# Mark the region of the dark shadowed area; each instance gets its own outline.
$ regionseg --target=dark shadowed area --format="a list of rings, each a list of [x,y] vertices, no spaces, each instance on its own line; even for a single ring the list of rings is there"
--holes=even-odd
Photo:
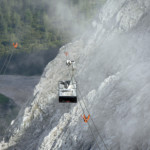
[[[14,100],[17,105],[21,107],[28,99],[32,96],[33,90],[35,86],[39,81],[40,77],[36,76],[29,77],[23,76],[4,75],[1,75],[0,78],[0,93],[1,93],[6,96],[9,97]]]
[[[25,52],[19,53],[14,53],[5,73],[5,74],[18,75],[24,75],[28,76],[37,75],[41,75],[45,67],[48,63],[49,62],[55,58],[58,52],[58,49],[52,49],[50,50],[34,51],[30,53]],[[9,56],[4,55],[0,60],[0,67],[1,69],[3,65],[10,55]],[[3,71],[0,73],[2,74],[5,72]],[[4,68],[5,71],[5,68],[7,64],[6,64]]]
[[[0,95],[0,141],[5,133],[6,127],[8,127],[13,119],[15,119],[19,111],[19,108],[13,100],[1,94]]]

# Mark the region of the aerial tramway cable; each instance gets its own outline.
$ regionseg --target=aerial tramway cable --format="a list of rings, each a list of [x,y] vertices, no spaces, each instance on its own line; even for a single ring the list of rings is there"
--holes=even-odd
[[[0,75],[1,75],[4,68],[8,60],[7,60],[9,57],[9,55],[7,55],[6,59],[5,59],[3,64],[0,70]]]
[[[7,68],[8,67],[13,55],[13,49],[11,50],[10,57],[9,54],[7,56],[0,70],[0,74],[3,74],[4,76],[5,72],[6,72]],[[18,47],[18,43],[13,43],[13,47],[16,48]],[[7,51],[4,52],[0,52],[2,54],[6,53],[6,52],[10,52],[8,49]],[[6,68],[4,69],[4,67]],[[3,69],[5,70],[3,71]],[[6,66],[6,67],[5,67]]]
[[[96,139],[96,137],[95,137],[90,125],[89,122],[87,122],[90,129],[91,133],[94,138],[94,140],[95,140],[97,145],[99,149],[100,150],[100,147]],[[84,107],[83,109],[82,105],[80,101],[78,101],[84,115],[85,114]],[[69,69],[69,73],[71,77],[70,71]],[[76,81],[76,83],[77,83],[77,82]],[[78,91],[78,88],[77,89]]]
[[[4,71],[3,74],[4,75],[8,67],[13,55],[13,51],[12,49],[11,54],[7,63]]]
[[[13,55],[13,51],[12,49],[9,57],[9,53],[5,60],[0,70],[0,74],[3,74],[4,75],[8,67]]]
[[[92,116],[91,118],[92,122],[97,132],[99,137],[100,137],[101,140],[104,145],[104,146],[106,149],[107,150],[108,150],[107,146],[104,141],[101,135],[100,135],[96,126],[93,119],[92,120]],[[100,147],[95,137],[91,127],[89,123],[90,122],[87,122],[91,132],[100,150]],[[91,116],[89,111],[84,101],[84,99],[83,101],[83,103],[86,110],[90,116]],[[80,95],[80,96],[82,100],[83,98],[80,90],[78,86],[77,89]],[[79,102],[81,108],[84,114],[84,108],[82,107],[81,100]],[[68,68],[71,79],[73,78],[72,74],[73,76],[73,72],[71,75],[69,68]],[[67,53],[66,58],[66,60],[68,56],[68,52],[65,52],[66,55]],[[74,78],[75,82],[77,83],[75,76]]]
[[[92,119],[92,117],[90,117],[97,132],[99,137],[100,137],[101,140],[101,139],[106,149],[106,150],[108,150],[107,145],[105,143],[101,135],[100,134],[95,124],[93,119]],[[90,113],[83,99],[84,106],[89,115]],[[82,97],[79,87],[77,89],[81,97],[81,98],[84,98]],[[90,115],[91,116],[91,115]],[[88,124],[89,124],[89,123]],[[90,126],[90,125],[89,125]]]
[[[100,147],[96,139],[96,137],[95,137],[90,125],[89,122],[87,122],[91,132],[93,137],[94,137],[94,141],[95,140],[97,145],[99,149],[100,150]],[[84,113],[85,115],[84,110],[79,100],[79,104],[83,112],[83,115]]]

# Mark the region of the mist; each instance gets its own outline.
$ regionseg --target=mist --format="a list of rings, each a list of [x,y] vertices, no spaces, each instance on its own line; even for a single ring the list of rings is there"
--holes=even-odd
[[[140,16],[139,22],[129,27],[124,25],[127,30],[120,30],[120,26],[116,26],[116,23],[112,18],[111,27],[114,26],[113,32],[106,30],[104,38],[102,34],[92,40],[95,35],[91,38],[92,44],[88,45],[84,48],[84,53],[87,49],[88,56],[82,57],[86,62],[82,70],[78,76],[78,80],[80,81],[80,88],[84,94],[89,93],[89,95],[85,98],[88,107],[93,117],[97,127],[100,133],[104,138],[107,145],[111,147],[111,149],[119,149],[123,150],[132,149],[140,149],[144,150],[148,149],[149,145],[150,130],[149,123],[150,122],[149,115],[149,110],[150,104],[149,99],[150,95],[149,91],[150,85],[150,53],[149,49],[150,45],[149,41],[150,39],[149,28],[149,24],[148,19],[150,15],[148,12],[145,16]],[[125,1],[127,6],[131,3],[126,1]],[[100,27],[102,25],[96,24]],[[109,32],[109,35],[106,33]],[[125,18],[126,20],[129,18]]]
[[[93,2],[94,3],[95,3],[98,5],[94,8],[85,8],[89,5],[91,5],[90,7],[92,7],[92,2],[89,4],[91,2],[82,1],[78,0],[76,1],[64,0],[58,1],[60,0],[52,1],[44,0],[44,3],[47,5],[48,9],[47,13],[44,17],[46,25],[47,25],[48,27],[49,23],[53,24],[54,30],[60,30],[63,34],[67,34],[70,38],[70,40],[82,36],[90,27],[91,29],[93,18],[94,18],[98,15],[95,15],[98,13],[100,9],[103,5],[105,1],[104,0],[98,1],[97,0]],[[55,22],[52,22],[54,23],[51,22],[51,18],[55,18]],[[89,14],[86,13],[89,12]]]
[[[39,84],[36,86],[33,99],[22,112],[22,116],[18,117],[18,119],[12,127],[11,133],[14,137],[10,136],[10,140],[8,144],[15,148],[23,148],[28,143],[28,148],[43,150],[44,149],[75,149],[96,150],[100,146],[102,150],[106,149],[102,141],[104,141],[108,149],[117,150],[148,150],[150,146],[150,115],[149,111],[150,105],[149,99],[150,95],[150,53],[149,49],[150,45],[150,19],[150,12],[149,14],[150,2],[147,0],[140,0],[136,1],[132,0],[108,0],[97,16],[97,19],[93,18],[93,27],[85,30],[89,30],[80,38],[76,41],[66,45],[61,48],[56,58],[51,62],[46,67]],[[65,64],[64,51],[69,51],[71,59],[76,61],[77,68],[75,77],[77,81],[78,94],[78,103],[74,105],[65,105],[58,103],[57,81],[66,79],[68,74],[65,69]],[[63,19],[64,12],[64,8],[67,9],[67,4],[61,2],[57,5],[47,2],[47,6],[54,5],[54,10],[59,10],[54,13]],[[90,112],[91,118],[88,120],[90,127],[82,120],[81,115],[88,115]],[[71,20],[76,8],[71,9],[69,8],[67,17]],[[78,27],[75,26],[72,30],[74,32]],[[24,134],[21,138],[17,135]],[[49,15],[51,15],[51,9],[49,9]],[[20,139],[16,142],[15,137]],[[86,107],[82,104],[84,100]],[[84,106],[82,110],[80,104]],[[94,134],[89,131],[92,129]],[[32,141],[28,139],[29,135]],[[88,108],[89,112],[85,109]],[[94,119],[94,125],[92,121]]]

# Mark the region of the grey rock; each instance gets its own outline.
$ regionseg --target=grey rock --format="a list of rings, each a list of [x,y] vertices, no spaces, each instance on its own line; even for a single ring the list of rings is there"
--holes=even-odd
[[[99,15],[99,20],[95,29],[85,34],[86,36],[75,42],[66,45],[61,48],[56,58],[51,62],[46,67],[38,85],[35,87],[33,97],[21,111],[18,117],[10,128],[8,134],[8,141],[3,140],[0,144],[0,149],[43,150],[91,150],[97,150],[99,146],[102,150],[106,149],[100,135],[109,149],[114,150],[133,150],[137,149],[144,150],[148,150],[150,146],[150,115],[149,111],[150,105],[149,99],[150,95],[150,70],[150,54],[149,50],[150,44],[149,21],[150,15],[149,11],[150,5],[150,0],[108,0],[106,4],[102,9]],[[58,81],[70,78],[65,65],[65,58],[64,54],[65,50],[69,51],[70,58],[75,60],[77,63],[76,79],[78,83],[78,104],[58,104],[57,85]],[[87,116],[90,111],[91,117],[89,121],[90,129],[88,124],[85,124],[80,116],[83,112],[80,105],[82,105]],[[90,128],[94,135],[91,134]]]

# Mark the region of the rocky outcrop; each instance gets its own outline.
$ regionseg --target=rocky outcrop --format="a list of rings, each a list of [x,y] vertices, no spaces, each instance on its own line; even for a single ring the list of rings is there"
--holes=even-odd
[[[149,67],[150,67],[149,52],[149,19],[150,15],[149,10],[150,1],[146,0],[108,0],[106,4],[101,11],[98,18],[95,22],[94,28],[90,31],[81,39],[73,43],[66,45],[60,49],[60,51],[56,58],[51,62],[46,67],[39,83],[35,88],[33,96],[21,111],[17,118],[8,131],[7,140],[2,141],[0,145],[2,149],[11,149],[25,150],[30,149],[44,150],[55,149],[72,150],[80,149],[89,150],[94,150],[98,149],[98,144],[101,149],[106,149],[102,141],[99,137],[100,134],[108,148],[108,149],[119,150],[139,149],[144,150],[148,149],[150,133],[149,126],[150,123],[149,110],[150,105],[149,100],[149,91],[150,85],[149,78],[150,74]],[[69,57],[77,62],[77,67],[76,78],[78,82],[78,104],[58,104],[57,85],[59,80],[70,78],[65,65],[65,59],[64,52],[69,50]],[[82,105],[85,114],[88,114],[83,103],[85,103],[91,115],[92,119],[89,120],[90,127],[82,121],[81,116],[83,113],[81,106]],[[94,136],[90,133],[90,128],[93,132]],[[93,125],[92,118],[94,122]]]

